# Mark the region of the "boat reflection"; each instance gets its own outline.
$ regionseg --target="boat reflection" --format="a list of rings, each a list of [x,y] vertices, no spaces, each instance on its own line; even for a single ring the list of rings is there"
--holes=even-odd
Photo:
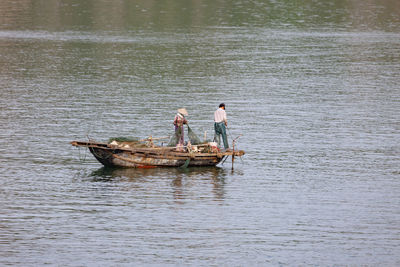
[[[215,200],[223,200],[224,198],[225,192],[224,188],[227,175],[227,171],[225,169],[217,167],[211,167],[207,168],[203,167],[194,168],[182,169],[176,173],[176,177],[173,179],[172,183],[174,199],[175,199],[177,203],[185,203],[183,201],[191,190],[192,184],[197,182],[200,183],[205,181],[212,184],[212,191]]]
[[[229,175],[230,170],[218,167],[202,167],[180,168],[158,168],[150,169],[128,168],[117,168],[103,167],[91,173],[91,180],[94,182],[128,182],[128,186],[131,190],[133,188],[137,190],[150,189],[159,190],[160,187],[167,186],[167,191],[172,193],[174,200],[178,203],[184,203],[186,198],[189,198],[196,194],[199,194],[207,188],[207,184],[211,184],[213,197],[216,200],[223,200],[225,193],[224,188],[227,175]]]

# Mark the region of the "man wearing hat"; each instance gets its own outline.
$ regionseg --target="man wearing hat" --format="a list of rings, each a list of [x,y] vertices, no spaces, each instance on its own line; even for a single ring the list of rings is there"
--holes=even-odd
[[[219,146],[221,141],[220,139],[220,135],[222,135],[222,137],[225,149],[229,149],[229,146],[226,133],[227,119],[225,109],[225,104],[221,103],[218,108],[214,113],[214,126],[215,134],[214,141],[218,141],[217,142]]]
[[[184,108],[180,108],[182,109],[178,109],[178,112],[175,117],[174,120],[173,124],[175,125],[175,134],[177,142],[177,147],[183,147],[184,143],[184,129],[183,124],[187,124],[188,122],[186,118],[184,117],[188,115],[188,114],[187,110]]]

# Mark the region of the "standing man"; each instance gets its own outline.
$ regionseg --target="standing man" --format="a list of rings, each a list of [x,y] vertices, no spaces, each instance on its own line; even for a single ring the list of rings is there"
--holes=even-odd
[[[219,146],[221,141],[220,139],[220,135],[222,135],[223,142],[224,144],[224,148],[228,150],[229,146],[226,133],[227,120],[225,108],[225,104],[221,103],[218,108],[214,113],[214,126],[215,134],[214,141],[218,141],[217,142]]]

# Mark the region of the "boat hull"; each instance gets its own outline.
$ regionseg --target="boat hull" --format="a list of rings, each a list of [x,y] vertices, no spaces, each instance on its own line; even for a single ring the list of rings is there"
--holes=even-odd
[[[138,168],[174,167],[189,166],[215,166],[219,163],[226,157],[230,155],[239,156],[245,155],[243,151],[206,153],[200,153],[180,152],[168,147],[144,148],[133,148],[127,149],[107,144],[95,142],[84,142],[74,141],[70,143],[74,146],[83,147],[88,147],[90,151],[97,160],[105,166],[119,167]]]
[[[215,166],[223,160],[223,156],[219,157],[215,156],[202,157],[201,159],[197,158],[190,159],[190,156],[172,157],[162,157],[162,155],[141,155],[141,153],[135,153],[127,151],[112,151],[99,148],[94,148],[90,147],[89,149],[96,159],[105,166],[137,168],[145,168],[168,167],[177,167],[184,166],[188,160],[188,166]]]

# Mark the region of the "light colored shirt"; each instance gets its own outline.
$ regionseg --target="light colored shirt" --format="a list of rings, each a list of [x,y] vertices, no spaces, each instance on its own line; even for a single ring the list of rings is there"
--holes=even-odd
[[[226,125],[227,122],[227,118],[225,110],[221,108],[218,108],[214,113],[214,120],[216,123],[225,122]]]

